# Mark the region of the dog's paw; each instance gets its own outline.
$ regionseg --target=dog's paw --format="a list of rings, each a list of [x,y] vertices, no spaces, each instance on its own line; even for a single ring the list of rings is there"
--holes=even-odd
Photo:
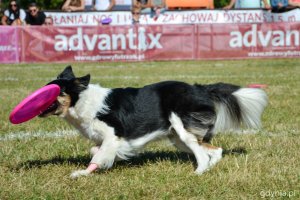
[[[202,163],[198,165],[197,169],[195,170],[195,174],[200,175],[201,175],[205,172],[209,170],[209,162],[208,161],[206,162],[202,162]]]
[[[87,170],[79,170],[72,172],[70,176],[72,179],[76,179],[82,176],[86,176],[90,175],[91,172]]]
[[[209,167],[198,167],[195,171],[194,173],[197,175],[201,175],[206,172],[209,171]]]
[[[219,148],[215,150],[209,152],[210,159],[209,163],[209,167],[211,167],[215,165],[217,163],[222,159],[222,155],[223,149],[221,148]]]

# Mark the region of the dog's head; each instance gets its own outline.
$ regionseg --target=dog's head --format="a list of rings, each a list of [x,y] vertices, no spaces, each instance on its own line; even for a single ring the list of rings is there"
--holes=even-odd
[[[69,66],[64,69],[64,71],[57,76],[57,79],[50,82],[46,85],[53,84],[57,84],[60,88],[60,94],[57,98],[57,100],[46,110],[39,115],[41,117],[46,117],[52,115],[57,115],[63,117],[65,116],[69,108],[74,106],[78,100],[79,98],[79,94],[87,88],[90,81],[90,76],[89,74],[85,76],[81,77],[75,77],[71,66]]]

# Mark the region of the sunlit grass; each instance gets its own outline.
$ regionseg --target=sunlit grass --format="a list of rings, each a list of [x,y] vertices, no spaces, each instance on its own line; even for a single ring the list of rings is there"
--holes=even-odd
[[[1,104],[0,115],[0,199],[158,199],[259,199],[263,197],[287,198],[284,192],[290,194],[291,199],[300,199],[300,153],[300,135],[299,131],[300,115],[300,63],[298,59],[278,59],[274,60],[214,61],[198,62],[187,61],[177,62],[119,63],[74,63],[73,68],[76,75],[83,76],[90,72],[92,76],[92,83],[98,83],[105,87],[140,87],[147,84],[165,80],[177,80],[193,83],[202,83],[227,82],[244,86],[253,83],[261,83],[269,85],[266,89],[270,102],[263,116],[263,129],[259,134],[238,135],[230,134],[216,136],[212,141],[214,145],[221,146],[226,150],[243,150],[238,153],[225,154],[223,160],[208,172],[199,177],[194,174],[194,156],[179,152],[166,141],[150,144],[140,156],[128,161],[115,163],[114,167],[107,171],[101,171],[89,177],[79,179],[75,181],[68,177],[73,170],[84,168],[89,162],[89,149],[93,144],[80,136],[69,135],[56,138],[51,137],[51,133],[58,132],[67,132],[73,129],[60,118],[35,119],[19,125],[13,125],[9,123],[8,118],[10,111],[25,97],[31,92],[55,78],[64,68],[64,64],[38,64],[0,65],[0,100]],[[18,137],[29,133],[28,137]],[[9,139],[13,135],[18,136]]]

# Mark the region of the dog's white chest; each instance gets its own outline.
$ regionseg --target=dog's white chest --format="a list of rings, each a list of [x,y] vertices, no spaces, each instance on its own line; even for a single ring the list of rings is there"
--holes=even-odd
[[[79,99],[75,106],[68,109],[68,115],[65,117],[67,121],[79,130],[85,137],[94,141],[95,143],[100,144],[108,136],[106,135],[114,134],[114,130],[105,123],[98,120],[96,116],[98,112],[105,113],[108,109],[105,103],[105,99],[110,92],[110,89],[103,88],[97,85],[89,85],[88,89],[87,89],[79,95]]]
[[[103,122],[98,120],[97,118],[93,118],[85,117],[85,115],[78,114],[78,113],[75,108],[70,108],[68,113],[70,114],[66,116],[66,120],[81,132],[82,135],[89,139],[93,141],[97,144],[101,144],[103,140],[107,137],[112,134],[114,134],[114,129]]]

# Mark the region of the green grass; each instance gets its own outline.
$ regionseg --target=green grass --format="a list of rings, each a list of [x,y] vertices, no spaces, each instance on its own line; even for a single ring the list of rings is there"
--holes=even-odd
[[[73,67],[76,75],[82,76],[88,73],[92,74],[92,83],[99,83],[105,87],[125,87],[129,86],[138,87],[151,83],[170,79],[184,81],[191,83],[202,83],[227,82],[244,86],[250,83],[261,83],[268,84],[267,92],[270,102],[263,116],[263,129],[257,134],[240,135],[230,134],[216,136],[212,141],[214,145],[220,146],[227,150],[242,149],[241,153],[228,153],[215,167],[205,174],[198,176],[193,173],[195,160],[193,156],[178,151],[165,141],[150,144],[140,156],[133,158],[129,161],[115,163],[112,169],[98,172],[89,177],[73,180],[68,177],[73,170],[85,168],[89,162],[89,149],[93,144],[77,134],[54,138],[47,136],[54,132],[68,133],[72,128],[62,120],[54,117],[46,119],[34,119],[21,125],[13,125],[9,123],[8,116],[13,107],[28,94],[51,80],[66,67],[62,64],[38,64],[0,65],[0,103],[0,199],[135,199],[257,199],[266,198],[287,199],[289,194],[291,199],[300,199],[300,134],[299,130],[300,118],[300,64],[299,59],[272,59],[266,60],[178,62],[118,63],[74,63]],[[12,134],[22,136],[28,135],[32,137],[9,138]]]

